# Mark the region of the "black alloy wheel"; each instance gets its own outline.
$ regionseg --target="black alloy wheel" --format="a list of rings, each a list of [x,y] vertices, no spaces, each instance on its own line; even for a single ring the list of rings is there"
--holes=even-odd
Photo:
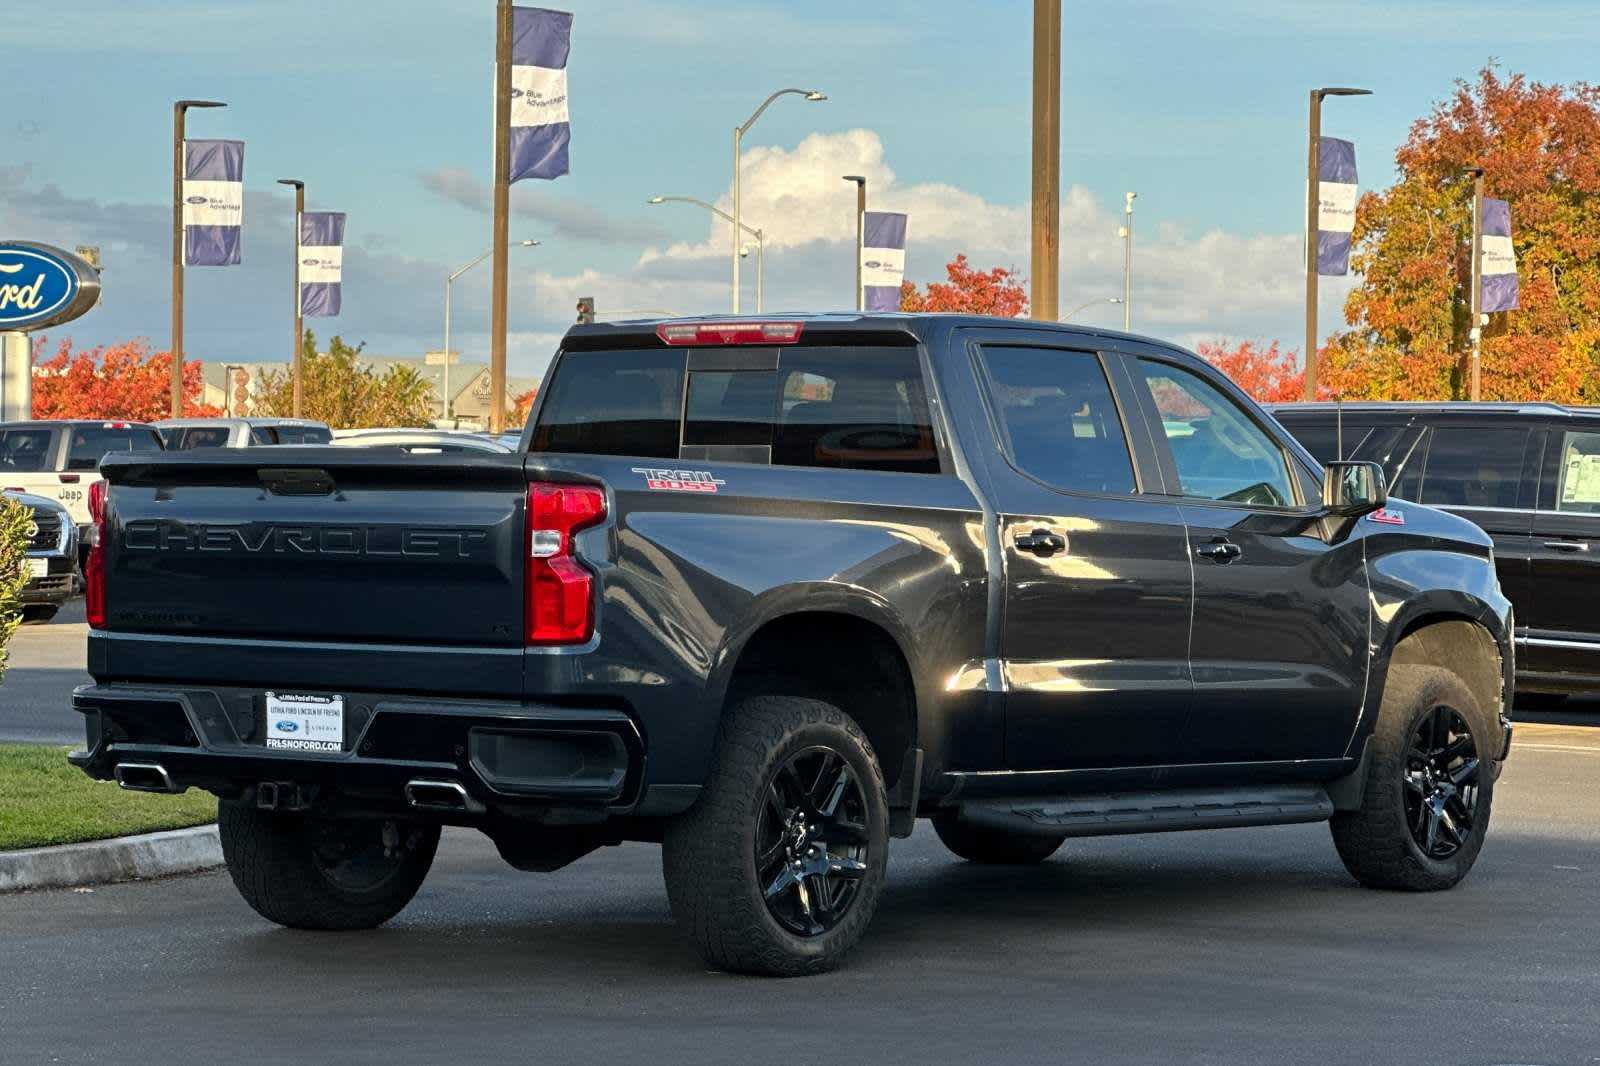
[[[788,931],[802,937],[820,936],[839,924],[855,901],[870,862],[867,799],[848,762],[829,747],[815,746],[798,751],[778,768],[767,784],[765,800],[755,833],[755,867],[769,913]]]
[[[1441,705],[1419,719],[1406,754],[1404,775],[1406,820],[1413,840],[1426,857],[1437,860],[1449,859],[1461,849],[1472,834],[1476,818],[1481,764],[1474,738],[1464,717],[1452,707]]]

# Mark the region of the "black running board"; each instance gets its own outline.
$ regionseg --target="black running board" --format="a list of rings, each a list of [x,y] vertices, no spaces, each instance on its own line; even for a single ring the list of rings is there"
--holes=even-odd
[[[1287,785],[1241,789],[1195,789],[1010,800],[973,801],[960,805],[960,819],[975,826],[1013,832],[1077,837],[1168,832],[1233,827],[1293,824],[1326,821],[1334,814],[1335,805],[1322,785]]]

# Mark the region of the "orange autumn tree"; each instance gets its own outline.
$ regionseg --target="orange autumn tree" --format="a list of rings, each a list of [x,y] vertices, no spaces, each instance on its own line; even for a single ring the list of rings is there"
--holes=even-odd
[[[1248,341],[1230,347],[1227,343],[1201,342],[1196,350],[1199,355],[1225,374],[1258,402],[1287,402],[1301,399],[1304,385],[1304,370],[1299,364],[1298,349],[1282,350],[1277,339],[1264,346]],[[1323,391],[1319,382],[1319,392]]]
[[[1472,166],[1484,168],[1487,195],[1508,200],[1520,277],[1521,308],[1496,316],[1483,343],[1482,398],[1600,403],[1600,89],[1587,85],[1546,85],[1502,74],[1491,64],[1416,123],[1395,157],[1400,180],[1385,192],[1364,194],[1357,209],[1352,268],[1363,280],[1345,304],[1349,330],[1332,337],[1325,361],[1327,383],[1347,398],[1449,399],[1467,396],[1465,358],[1469,350]]]
[[[954,312],[1011,317],[1025,316],[1028,310],[1028,295],[1022,279],[1016,270],[996,267],[986,271],[972,269],[965,254],[958,254],[955,259],[946,264],[947,282],[930,282],[920,291],[913,282],[902,282],[900,309],[907,312]]]
[[[514,408],[507,420],[507,429],[517,429],[524,426],[531,412],[531,408],[537,395],[537,385],[518,395],[514,399]]]
[[[154,421],[170,416],[171,358],[169,351],[153,352],[143,339],[74,351],[70,339],[61,340],[53,357],[41,359],[45,345],[42,336],[36,343],[32,385],[33,417],[41,419],[122,419],[134,421]],[[221,409],[199,403],[203,392],[202,369],[198,362],[186,361],[184,368],[184,415],[203,417],[221,415]]]

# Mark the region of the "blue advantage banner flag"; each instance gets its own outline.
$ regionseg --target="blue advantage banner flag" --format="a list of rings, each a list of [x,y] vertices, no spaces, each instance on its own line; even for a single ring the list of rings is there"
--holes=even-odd
[[[1480,277],[1481,291],[1481,312],[1488,313],[1519,308],[1519,283],[1514,249],[1512,245],[1509,204],[1505,200],[1485,198],[1482,202],[1481,243],[1482,260]]]
[[[182,185],[184,244],[184,263],[189,266],[236,266],[241,260],[244,142],[231,140],[186,140],[184,146],[184,178]]]
[[[1347,275],[1357,196],[1357,176],[1354,146],[1352,142],[1323,136],[1319,146],[1319,195],[1317,263],[1317,274],[1325,276]]]
[[[869,212],[864,217],[862,261],[862,282],[864,293],[864,306],[867,311],[896,311],[900,309],[901,291],[905,262],[907,215],[903,213]]]
[[[337,212],[304,212],[300,218],[297,269],[301,313],[303,317],[336,317],[341,310],[342,256],[346,214]]]
[[[567,69],[573,14],[540,8],[513,7],[512,62],[510,112],[510,182],[526,178],[553,179],[569,173],[570,123],[568,105]]]

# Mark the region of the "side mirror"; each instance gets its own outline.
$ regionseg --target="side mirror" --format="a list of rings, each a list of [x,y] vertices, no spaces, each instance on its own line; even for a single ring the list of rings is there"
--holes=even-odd
[[[1380,465],[1372,462],[1350,461],[1336,461],[1325,464],[1322,486],[1322,504],[1327,514],[1338,517],[1358,517],[1382,508],[1388,500],[1384,474]]]

